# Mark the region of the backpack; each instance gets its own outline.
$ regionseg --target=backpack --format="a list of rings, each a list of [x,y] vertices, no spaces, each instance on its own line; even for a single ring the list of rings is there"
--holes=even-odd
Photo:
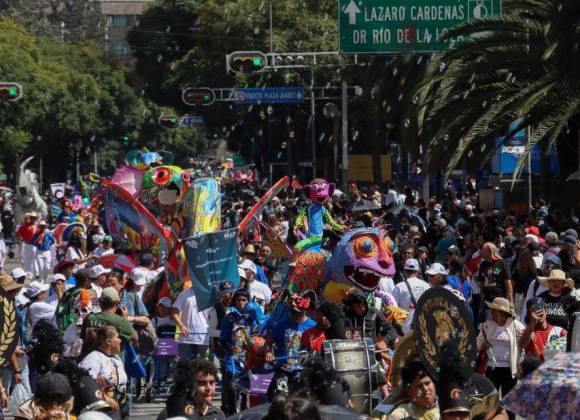
[[[76,323],[78,316],[75,310],[75,301],[76,297],[80,295],[81,289],[79,288],[74,288],[66,291],[64,295],[60,301],[57,306],[56,313],[56,318],[58,327],[62,331],[64,331],[72,324]]]

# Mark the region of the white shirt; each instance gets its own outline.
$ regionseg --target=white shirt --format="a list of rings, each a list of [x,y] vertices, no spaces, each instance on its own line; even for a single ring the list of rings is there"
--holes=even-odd
[[[100,246],[98,246],[93,250],[93,254],[100,257],[102,256],[115,254],[114,253],[114,249],[112,248],[106,249]]]
[[[506,325],[502,326],[497,325],[492,336],[486,336],[487,340],[491,345],[491,349],[495,360],[495,367],[510,367],[510,343],[507,331],[508,323]],[[515,319],[514,322],[517,336],[515,340],[519,340],[525,329],[524,325]],[[486,323],[492,323],[489,319]]]
[[[74,248],[72,247],[68,247],[66,251],[64,259],[73,261],[79,259],[84,259],[86,258],[82,251],[78,251]],[[81,264],[75,264],[74,270],[72,271],[76,272],[80,269],[85,268],[85,263]]]
[[[378,289],[383,292],[392,295],[394,294],[395,286],[394,282],[392,278],[393,277],[381,277],[381,278],[378,285]]]
[[[56,322],[55,317],[56,306],[46,302],[42,301],[43,302],[36,302],[32,303],[29,307],[29,318],[32,328],[40,319],[45,319],[52,323],[52,324],[56,326]]]
[[[180,335],[179,342],[183,343],[205,345],[209,344],[208,327],[208,320],[207,322],[209,308],[200,312],[198,309],[193,287],[181,292],[172,307],[181,310],[181,322],[190,330],[190,334],[186,335]]]
[[[252,283],[248,285],[249,290],[251,299],[256,298],[263,301],[260,305],[263,311],[265,310],[265,306],[270,303],[272,294],[271,289],[265,284],[255,279]]]
[[[91,284],[91,288],[94,292],[95,291],[97,298],[100,298],[103,288],[94,283]]]
[[[405,282],[401,282],[395,286],[393,296],[397,302],[400,308],[408,311],[413,304],[409,290]],[[430,288],[430,285],[426,282],[416,277],[409,277],[407,280],[416,301],[418,301],[420,297],[426,290]]]
[[[217,312],[214,305],[214,307],[209,308],[208,315],[208,332],[210,337],[215,338],[219,338],[220,336],[221,329],[221,325],[218,325],[218,319]]]
[[[112,385],[121,385],[127,383],[127,375],[125,371],[123,363],[118,356],[109,356],[97,350],[90,352],[79,364],[79,367],[86,369],[89,371],[90,376],[94,378],[95,380],[100,377],[104,378],[106,381]]]

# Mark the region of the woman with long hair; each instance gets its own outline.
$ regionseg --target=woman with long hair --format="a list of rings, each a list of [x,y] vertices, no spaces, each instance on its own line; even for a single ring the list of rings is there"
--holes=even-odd
[[[74,272],[78,271],[80,269],[84,268],[86,263],[90,260],[94,259],[94,257],[88,257],[86,247],[86,240],[80,232],[73,231],[70,235],[67,247],[64,258],[66,260],[72,261],[75,263]]]
[[[515,302],[515,307],[516,313],[520,314],[524,304],[525,296],[532,281],[535,280],[538,273],[536,265],[531,252],[527,247],[522,247],[517,250],[517,255],[515,265],[512,276],[514,282]]]

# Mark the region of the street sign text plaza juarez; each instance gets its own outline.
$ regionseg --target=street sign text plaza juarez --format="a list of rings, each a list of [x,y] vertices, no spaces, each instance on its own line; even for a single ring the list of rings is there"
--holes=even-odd
[[[442,51],[461,39],[439,42],[440,36],[461,23],[488,16],[501,15],[501,0],[339,0],[339,16],[340,48],[341,53],[377,53],[422,52],[428,53]]]

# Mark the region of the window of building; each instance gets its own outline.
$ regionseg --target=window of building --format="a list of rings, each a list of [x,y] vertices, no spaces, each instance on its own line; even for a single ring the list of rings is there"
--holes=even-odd
[[[128,27],[129,21],[129,16],[127,15],[113,15],[111,16],[112,20],[112,26],[116,28],[124,28]]]
[[[113,41],[111,44],[111,49],[114,54],[121,55],[125,55],[129,54],[129,46],[127,42],[123,40],[116,40],[118,41]]]

